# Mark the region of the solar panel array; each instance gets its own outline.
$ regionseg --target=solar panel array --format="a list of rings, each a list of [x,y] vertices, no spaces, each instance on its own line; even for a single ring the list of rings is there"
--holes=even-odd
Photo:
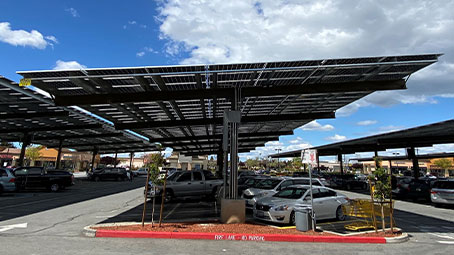
[[[252,121],[241,123],[239,130],[240,136],[239,147],[240,151],[249,151],[264,145],[267,141],[276,140],[282,132],[290,134],[294,130],[318,117],[299,118],[295,116],[321,116],[326,113],[333,113],[340,108],[375,91],[380,90],[380,86],[367,87],[367,82],[375,82],[380,85],[389,82],[402,80],[411,74],[437,61],[439,54],[394,56],[298,61],[178,66],[159,66],[116,68],[101,68],[74,70],[23,71],[18,73],[31,80],[34,85],[58,98],[71,98],[76,99],[73,103],[94,114],[113,122],[117,128],[130,129],[150,139],[151,142],[157,141],[178,151],[189,154],[200,154],[219,151],[222,122],[216,120],[222,119],[224,111],[232,109],[232,99],[227,96],[202,95],[198,92],[240,88],[240,93],[255,87],[258,95],[250,94],[241,97],[240,108],[243,119]],[[165,99],[135,100],[134,95],[145,93],[151,96],[155,93],[166,93],[171,97]],[[298,93],[285,93],[296,87],[314,88],[312,92]],[[352,90],[348,88],[355,84],[364,84],[364,88]],[[171,98],[172,93],[180,92],[188,94],[181,97]],[[122,102],[109,101],[112,95]],[[324,91],[323,87],[336,88],[332,91]],[[83,101],[94,96],[99,96],[93,101]],[[265,93],[272,90],[277,91],[275,95]],[[256,139],[246,139],[251,135],[255,135]],[[278,116],[294,116],[284,119]]]
[[[119,151],[129,151],[138,147],[145,147],[149,150],[156,147],[149,143],[144,139],[132,134],[122,131],[118,131],[110,124],[104,121],[97,119],[82,111],[74,108],[56,107],[50,99],[37,92],[27,88],[20,87],[12,81],[0,76],[0,141],[15,142],[22,141],[24,134],[33,135],[32,143],[41,144],[50,147],[58,148],[60,139],[63,139],[63,147],[81,150],[93,151],[96,146],[100,152],[109,152],[113,151],[117,148],[123,148]]]

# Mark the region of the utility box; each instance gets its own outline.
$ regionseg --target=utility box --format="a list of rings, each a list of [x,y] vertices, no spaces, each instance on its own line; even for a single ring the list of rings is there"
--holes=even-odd
[[[245,223],[246,215],[246,213],[245,200],[237,199],[236,200],[232,199],[221,199],[221,223],[226,224]]]

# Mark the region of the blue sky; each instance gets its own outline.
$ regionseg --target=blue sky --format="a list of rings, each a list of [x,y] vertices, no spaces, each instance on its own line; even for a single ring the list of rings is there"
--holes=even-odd
[[[61,68],[69,68],[219,63],[269,61],[403,54],[444,53],[438,63],[410,77],[407,91],[375,93],[338,111],[336,119],[323,120],[295,130],[295,135],[281,137],[279,142],[273,142],[248,154],[242,154],[242,158],[264,156],[279,148],[287,150],[313,146],[441,121],[453,118],[454,96],[454,35],[453,1],[437,1],[433,4],[422,1],[402,1],[398,4],[374,1],[351,1],[341,4],[337,1],[279,1],[275,0],[253,1],[133,1],[36,1],[4,0],[0,3],[0,69],[0,74],[17,82],[20,78],[15,71]],[[454,151],[454,145],[444,145],[420,151]]]

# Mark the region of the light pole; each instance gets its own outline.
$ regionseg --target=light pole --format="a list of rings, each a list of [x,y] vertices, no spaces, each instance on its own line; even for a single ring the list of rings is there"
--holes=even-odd
[[[274,149],[277,151],[278,157],[278,168],[279,172],[281,172],[280,168],[280,164],[279,160],[280,162],[280,157],[279,152],[283,149],[279,148]]]

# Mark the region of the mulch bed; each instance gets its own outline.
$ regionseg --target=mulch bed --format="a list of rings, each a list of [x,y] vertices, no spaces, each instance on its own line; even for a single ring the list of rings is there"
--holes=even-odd
[[[112,230],[121,231],[140,231],[163,232],[187,232],[210,233],[223,233],[246,234],[275,234],[294,235],[327,236],[337,236],[337,235],[330,233],[319,231],[314,231],[300,232],[294,228],[288,229],[280,229],[273,227],[262,225],[244,223],[246,224],[227,224],[211,223],[207,224],[193,223],[163,223],[160,228],[156,223],[152,229],[151,224],[147,224],[143,227],[139,224],[122,226],[94,227],[94,229]],[[401,232],[395,232],[394,234],[389,231],[386,232],[378,231],[378,233],[363,233],[354,236],[375,237],[392,237],[399,236]]]

